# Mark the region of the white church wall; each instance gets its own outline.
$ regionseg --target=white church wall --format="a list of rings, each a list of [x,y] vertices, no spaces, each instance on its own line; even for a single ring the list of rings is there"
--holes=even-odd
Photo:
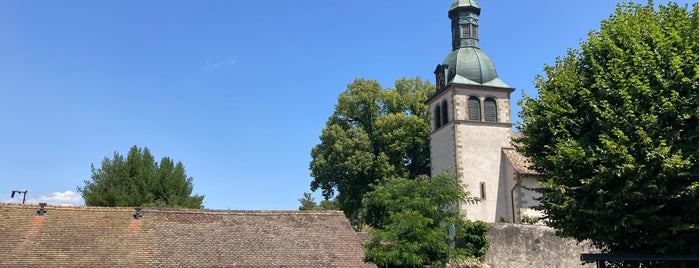
[[[455,146],[454,129],[453,131],[454,125],[450,124],[445,127],[442,127],[431,135],[431,150],[430,154],[431,160],[431,171],[433,176],[446,170],[453,174],[454,174],[456,166]]]
[[[540,202],[537,199],[541,197],[541,194],[533,190],[540,187],[538,181],[535,177],[529,176],[523,176],[521,179],[523,188],[522,191],[523,195],[521,204],[522,208],[531,208],[539,205]]]
[[[448,171],[452,174],[455,174],[456,160],[454,129],[454,125],[453,110],[454,112],[453,98],[452,94],[446,93],[441,96],[430,103],[430,116],[431,128],[433,132],[431,136],[430,154],[431,160],[431,173],[435,175],[444,171]],[[445,125],[435,129],[435,118],[434,111],[438,105],[442,105],[446,101],[448,105],[449,122]]]
[[[475,205],[463,204],[462,209],[470,220],[480,220],[488,222],[493,222],[498,220],[496,213],[500,201],[502,203],[501,188],[506,186],[500,184],[501,163],[502,157],[501,148],[509,146],[510,124],[472,122],[463,122],[456,125],[456,130],[457,166],[457,171],[466,186],[466,190],[476,197],[485,197],[480,203]],[[481,182],[484,186],[482,189]]]

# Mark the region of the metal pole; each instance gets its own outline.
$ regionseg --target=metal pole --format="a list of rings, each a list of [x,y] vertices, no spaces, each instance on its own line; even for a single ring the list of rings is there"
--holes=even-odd
[[[29,191],[27,190],[13,190],[11,196],[11,198],[14,198],[15,194],[19,193],[22,194],[23,194],[23,200],[22,204],[25,204],[26,202],[26,193]]]

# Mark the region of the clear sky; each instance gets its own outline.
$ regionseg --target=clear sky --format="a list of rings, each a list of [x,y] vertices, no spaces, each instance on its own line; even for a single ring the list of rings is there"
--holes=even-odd
[[[132,145],[149,148],[156,159],[167,156],[183,163],[194,184],[194,193],[205,194],[204,207],[214,209],[297,209],[303,192],[310,191],[309,155],[334,107],[338,95],[356,78],[376,79],[385,87],[392,87],[396,78],[417,76],[434,81],[432,72],[450,51],[450,22],[446,14],[452,0],[336,0],[196,1],[172,0],[132,1],[58,1],[0,0],[0,202],[21,202],[21,194],[11,199],[11,190],[28,189],[28,203],[83,205],[75,189],[91,177],[90,164],[98,166],[104,157],[111,157],[116,150],[124,156]],[[617,1],[549,0],[528,1],[480,0],[481,12],[479,29],[481,49],[492,58],[501,79],[516,89],[512,96],[513,104],[525,93],[535,96],[534,77],[569,48],[573,48],[614,11]],[[520,108],[514,106],[512,112],[515,117]]]

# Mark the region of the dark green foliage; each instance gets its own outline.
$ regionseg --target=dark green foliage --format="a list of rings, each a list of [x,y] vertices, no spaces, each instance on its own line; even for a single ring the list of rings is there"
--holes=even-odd
[[[455,221],[456,233],[456,237],[457,255],[480,259],[484,259],[490,242],[486,232],[491,228],[489,224],[484,222],[478,221],[473,222],[469,221]]]
[[[320,137],[321,143],[313,147],[311,154],[313,159],[310,164],[311,174],[314,178],[311,184],[311,190],[322,189],[323,196],[328,200],[334,196],[338,206],[349,218],[358,219],[362,196],[370,190],[369,185],[381,179],[395,176],[414,178],[422,174],[429,174],[429,136],[428,109],[424,102],[433,87],[428,81],[423,81],[419,78],[410,79],[404,78],[395,82],[395,88],[383,89],[377,81],[357,79],[339,96],[334,113],[330,116]]]
[[[190,196],[193,189],[191,177],[187,177],[183,164],[179,162],[175,163],[168,157],[163,157],[158,165],[147,148],[141,149],[136,146],[132,146],[125,160],[118,152],[114,153],[113,159],[105,157],[102,162],[101,168],[97,169],[91,164],[92,180],[86,180],[84,187],[78,189],[88,206],[104,206],[115,207],[138,206],[202,208],[203,195]]]
[[[531,161],[535,170],[543,174],[541,207],[548,216],[545,220],[561,234],[581,240],[588,239],[605,251],[668,254],[699,253],[699,93],[699,4],[694,4],[691,9],[673,4],[656,8],[650,3],[646,5],[623,4],[602,24],[599,32],[592,32],[579,50],[571,50],[566,57],[557,59],[554,65],[545,67],[545,76],[537,78],[538,99],[525,98],[520,116],[525,121],[518,127],[523,134],[521,150]]]
[[[315,198],[312,197],[310,193],[304,193],[302,198],[298,199],[301,204],[298,210],[339,210],[336,201],[333,199],[327,200],[329,199],[322,200],[319,204],[315,202]]]
[[[443,173],[431,178],[422,176],[417,179],[395,178],[385,180],[372,187],[373,190],[366,194],[363,203],[367,210],[382,211],[382,217],[373,217],[374,228],[370,230],[372,238],[366,245],[366,253],[367,259],[381,267],[419,267],[426,264],[442,263],[446,260],[448,252],[448,238],[447,226],[455,224],[457,232],[457,240],[462,241],[464,247],[452,252],[452,256],[462,258],[480,258],[484,255],[488,245],[488,240],[485,233],[489,228],[488,224],[477,222],[465,222],[456,204],[460,202],[478,202],[475,198],[468,196],[456,177]]]
[[[435,228],[439,224],[435,224],[434,220],[427,217],[420,212],[408,209],[397,212],[390,217],[390,222],[383,228],[371,229],[372,236],[371,240],[366,244],[366,256],[367,260],[376,264],[380,267],[420,267],[423,265],[432,263],[440,259],[445,260],[448,247],[447,242],[448,236],[445,228]]]

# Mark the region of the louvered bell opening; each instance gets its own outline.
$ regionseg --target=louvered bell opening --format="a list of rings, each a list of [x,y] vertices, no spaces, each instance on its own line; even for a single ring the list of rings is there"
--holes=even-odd
[[[441,118],[442,122],[441,125],[446,125],[449,121],[448,109],[448,105],[446,101],[445,100],[442,104],[442,114]]]
[[[476,97],[470,97],[468,102],[468,106],[469,120],[479,121],[481,120],[481,116],[480,110],[481,112],[480,105],[480,100]]]
[[[489,98],[485,100],[484,106],[485,121],[492,122],[497,122],[497,108],[496,103],[494,99]]]
[[[435,130],[441,127],[441,112],[440,107],[438,104],[434,111],[435,119],[434,117],[435,126]]]

